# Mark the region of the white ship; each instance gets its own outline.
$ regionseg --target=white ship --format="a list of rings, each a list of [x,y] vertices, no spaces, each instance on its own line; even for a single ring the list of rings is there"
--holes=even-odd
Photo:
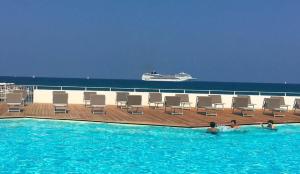
[[[147,81],[160,81],[177,82],[187,81],[190,80],[195,79],[190,75],[186,73],[182,72],[177,74],[171,75],[166,75],[158,74],[158,73],[154,71],[150,73],[144,73],[142,76],[142,80]]]

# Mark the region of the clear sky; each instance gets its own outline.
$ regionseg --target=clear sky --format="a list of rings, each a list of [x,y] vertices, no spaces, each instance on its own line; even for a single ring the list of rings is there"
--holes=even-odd
[[[224,1],[206,0],[86,0],[0,0],[0,75],[68,77],[119,78],[139,79],[142,73],[153,70],[163,73],[173,73],[183,71],[191,74],[200,80],[209,81],[289,82],[300,83],[300,0],[228,0]]]

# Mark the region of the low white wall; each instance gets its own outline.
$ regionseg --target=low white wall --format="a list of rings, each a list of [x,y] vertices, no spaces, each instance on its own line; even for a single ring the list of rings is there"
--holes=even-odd
[[[42,90],[36,89],[38,90],[34,90],[33,102],[36,103],[52,103],[52,94],[53,90]],[[83,97],[83,95],[84,91],[72,90],[65,90],[68,94],[68,103],[71,104],[84,104]],[[116,96],[116,92],[110,91],[94,91],[98,94],[102,94],[106,96],[106,104],[109,105],[115,105]],[[251,100],[254,105],[256,103],[255,108],[260,109],[262,106],[264,98],[267,98],[271,96],[269,96],[268,96],[251,95]],[[235,95],[230,95],[222,94],[222,102],[225,103],[224,107],[227,108],[231,108],[232,98]],[[148,92],[128,92],[132,95],[141,95],[142,97],[142,104],[146,106],[148,105]],[[192,103],[193,108],[194,107],[196,103],[196,97],[199,96],[207,96],[207,94],[189,94],[190,103],[191,101]],[[287,105],[290,105],[290,109],[292,107],[294,103],[294,99],[300,97],[297,97],[285,96],[285,101]],[[174,93],[162,93],[163,98],[166,96],[173,96],[176,94]]]

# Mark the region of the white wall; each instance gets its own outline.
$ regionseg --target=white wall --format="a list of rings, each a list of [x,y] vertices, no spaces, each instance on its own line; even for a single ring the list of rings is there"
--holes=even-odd
[[[34,90],[34,103],[52,103],[52,94],[53,90],[44,90],[36,89],[38,90]],[[68,94],[68,100],[69,104],[84,104],[83,97],[83,95],[84,91],[72,90],[65,90]],[[116,93],[117,92],[109,91],[97,91],[96,90],[97,94],[102,94],[106,96],[106,104],[109,105],[115,105]],[[263,103],[263,99],[271,96],[265,96],[251,95],[251,99],[252,103],[256,104],[255,108],[259,109],[261,108]],[[229,95],[223,94],[222,97],[222,102],[225,103],[225,108],[231,108],[232,98],[235,95]],[[142,104],[146,106],[148,105],[148,92],[128,92],[132,95],[142,95]],[[195,106],[197,96],[207,96],[207,94],[189,94],[189,98],[191,103],[192,101],[192,106]],[[287,105],[290,105],[290,109],[293,106],[295,98],[300,98],[300,97],[295,97],[285,96],[285,101]],[[176,94],[174,93],[162,93],[163,97],[168,96],[173,96]]]

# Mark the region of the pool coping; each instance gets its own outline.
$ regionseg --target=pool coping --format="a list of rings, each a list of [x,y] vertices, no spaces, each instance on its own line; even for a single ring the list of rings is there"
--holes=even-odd
[[[145,124],[141,123],[139,124],[133,123],[127,122],[129,123],[123,122],[116,122],[102,121],[98,121],[74,119],[61,119],[47,118],[43,118],[35,116],[8,116],[4,117],[6,116],[2,117],[1,116],[0,120],[4,120],[23,119],[42,120],[60,121],[71,122],[93,123],[104,124],[124,125],[133,126],[141,126],[160,127],[178,128],[189,129],[197,129],[208,128],[208,126],[179,126],[173,125],[155,124]],[[300,123],[298,122],[286,122],[284,123],[277,123],[274,125],[288,125],[286,124],[293,125],[300,125]],[[255,123],[243,124],[239,124],[239,126],[257,126],[261,124],[263,122],[257,122]],[[228,126],[231,124],[222,124],[218,126],[220,127],[223,126]]]

